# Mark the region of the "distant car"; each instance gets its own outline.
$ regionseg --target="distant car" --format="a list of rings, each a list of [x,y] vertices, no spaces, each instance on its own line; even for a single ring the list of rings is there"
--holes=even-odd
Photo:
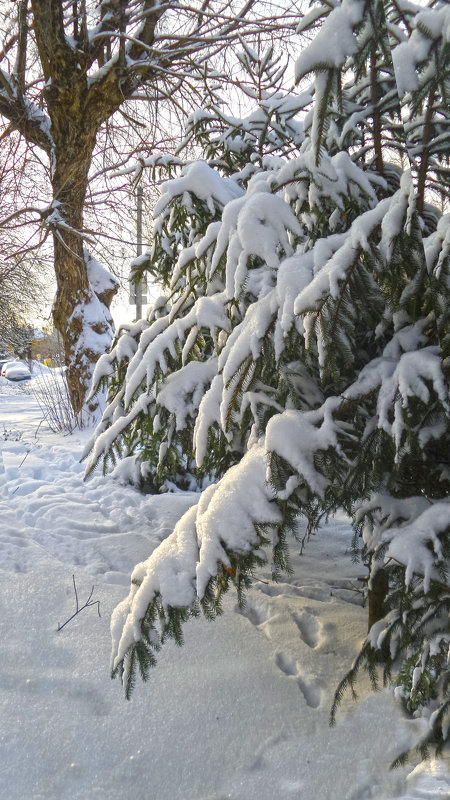
[[[2,372],[3,369],[6,365],[11,363],[14,362],[14,359],[10,357],[4,356],[3,355],[0,359],[0,374],[1,376]]]
[[[1,372],[1,375],[9,380],[14,381],[18,381],[32,378],[31,377],[30,371],[28,368],[23,362],[17,361],[10,361],[3,365]]]

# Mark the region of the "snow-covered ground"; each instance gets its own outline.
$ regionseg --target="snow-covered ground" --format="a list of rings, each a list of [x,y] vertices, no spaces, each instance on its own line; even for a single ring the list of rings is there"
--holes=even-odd
[[[351,662],[365,633],[366,612],[361,606],[361,565],[353,565],[348,553],[352,533],[345,519],[337,517],[313,537],[300,557],[297,546],[292,548],[293,575],[274,585],[268,571],[262,570],[249,593],[245,612],[240,611],[231,592],[226,599],[224,615],[214,623],[195,619],[186,626],[184,648],[166,645],[147,685],[137,684],[130,703],[124,700],[120,684],[109,680],[109,618],[114,607],[127,592],[130,572],[172,529],[175,522],[195,499],[193,495],[146,496],[99,476],[86,483],[78,459],[86,435],[82,432],[69,436],[51,433],[41,422],[42,414],[32,392],[34,381],[13,385],[0,378],[0,795],[4,800],[104,800],[149,798],[156,800],[357,800],[392,798],[438,800],[450,797],[448,761],[431,762],[394,771],[387,769],[395,755],[418,740],[424,723],[406,718],[388,690],[373,695],[363,685],[359,704],[344,700],[336,728],[329,729],[328,716],[334,689]],[[82,606],[93,588],[92,603],[60,631],[56,631],[75,611],[73,574]]]

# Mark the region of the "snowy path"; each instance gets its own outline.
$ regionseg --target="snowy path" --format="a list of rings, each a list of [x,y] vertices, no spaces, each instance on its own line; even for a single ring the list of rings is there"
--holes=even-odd
[[[328,727],[329,708],[335,685],[349,665],[364,634],[365,619],[356,580],[361,571],[346,555],[351,535],[346,520],[335,520],[311,540],[301,558],[293,548],[294,574],[285,583],[273,584],[263,569],[249,592],[245,609],[240,611],[232,594],[227,597],[224,616],[211,625],[202,619],[188,623],[184,649],[166,645],[147,686],[137,685],[130,704],[124,701],[119,683],[109,681],[109,618],[114,605],[126,594],[131,569],[163,539],[194,498],[190,495],[147,497],[102,477],[83,483],[79,457],[83,436],[58,437],[42,429],[34,436],[40,417],[32,396],[0,393],[0,642],[0,797],[10,800],[86,800],[128,798],[159,800],[332,800],[355,800],[392,798],[437,800],[450,797],[450,779],[443,763],[427,764],[404,782],[410,768],[390,773],[386,766],[399,751],[419,737],[420,722],[405,720],[389,692],[369,696],[356,706],[345,701],[335,730]],[[101,619],[94,607],[86,609],[60,632],[56,630],[75,610],[71,575],[75,574],[81,604],[94,584],[93,601],[100,601]]]

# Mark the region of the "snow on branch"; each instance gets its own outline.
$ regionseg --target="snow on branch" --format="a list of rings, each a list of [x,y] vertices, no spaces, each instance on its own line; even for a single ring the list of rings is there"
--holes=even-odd
[[[428,80],[430,76],[425,74],[421,75],[424,65],[428,63],[428,58],[430,51],[434,44],[441,40],[444,45],[450,40],[450,9],[444,5],[440,8],[424,9],[415,15],[412,32],[408,39],[399,43],[393,50],[392,54],[398,90],[400,97],[404,97],[407,93],[412,92],[419,88],[424,79]]]
[[[342,244],[315,276],[309,285],[297,297],[294,306],[294,314],[301,314],[313,308],[325,297],[338,298],[340,291],[340,283],[346,279],[349,269],[353,266],[361,251],[369,248],[368,240],[373,232],[381,223],[391,203],[391,198],[385,198],[379,202],[374,209],[370,209],[359,216],[352,224]]]
[[[333,413],[339,406],[341,402],[340,398],[333,397],[327,399],[321,408],[313,411],[303,412],[288,410],[271,418],[267,426],[265,441],[267,450],[278,455],[291,466],[294,471],[310,488],[312,492],[322,498],[330,481],[316,468],[315,457],[319,452],[332,449],[342,456],[342,452],[337,435],[341,432],[333,417]],[[272,479],[269,468],[268,475],[268,480]]]
[[[231,200],[242,195],[243,191],[234,180],[222,177],[204,161],[199,161],[185,167],[181,177],[166,181],[163,186],[160,197],[153,212],[156,221],[159,216],[175,197],[188,192],[206,203],[209,210],[214,213],[218,204],[221,209]]]
[[[221,295],[210,297],[200,297],[184,317],[178,318],[170,322],[170,317],[164,317],[144,333],[141,338],[138,351],[130,363],[125,396],[125,403],[127,407],[145,378],[148,385],[152,382],[155,369],[159,366],[163,373],[167,372],[166,352],[175,356],[175,343],[184,340],[187,331],[195,327],[208,329],[214,341],[217,335],[217,329],[227,329],[229,322],[224,309]],[[154,328],[159,327],[158,333]]]
[[[261,548],[263,541],[257,526],[278,526],[281,522],[281,514],[265,481],[265,447],[261,444],[252,448],[236,466],[230,469],[218,484],[213,484],[204,491],[197,505],[188,510],[178,522],[172,534],[160,544],[148,560],[137,565],[132,575],[130,594],[116,608],[111,619],[112,647],[111,666],[114,674],[120,673],[128,694],[132,684],[136,660],[140,657],[144,678],[156,651],[167,636],[177,636],[177,627],[174,621],[174,612],[195,613],[196,603],[205,604],[205,610],[219,612],[213,597],[219,598],[223,590],[222,579],[240,583],[239,563],[247,558],[261,562],[266,559]]]
[[[391,558],[405,566],[405,581],[408,586],[414,576],[420,576],[423,581],[423,592],[429,592],[431,581],[443,582],[444,575],[450,590],[450,585],[448,571],[449,563],[444,554],[442,538],[444,534],[449,534],[450,528],[450,504],[444,501],[434,503],[408,524],[398,528],[391,528],[383,534],[382,541],[389,544],[385,554],[386,559]]]
[[[181,430],[186,427],[186,416],[194,416],[204,395],[205,387],[209,387],[217,372],[217,358],[212,358],[205,362],[192,361],[186,364],[183,368],[168,375],[162,387],[155,398],[157,403],[174,415],[176,422],[176,429]]]
[[[353,32],[354,27],[361,21],[364,8],[364,2],[354,2],[333,8],[324,21],[319,31],[309,45],[303,49],[296,63],[296,80],[300,81],[306,74],[325,67],[341,68],[348,56],[354,54],[359,47]],[[317,16],[308,16],[307,20],[303,20],[303,27],[316,20]]]

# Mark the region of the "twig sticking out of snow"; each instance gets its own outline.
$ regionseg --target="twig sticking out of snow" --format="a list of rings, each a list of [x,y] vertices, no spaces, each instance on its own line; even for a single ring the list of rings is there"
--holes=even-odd
[[[79,604],[78,594],[76,586],[75,575],[73,575],[73,585],[76,604],[76,609],[75,613],[68,618],[62,625],[58,624],[57,631],[61,631],[69,622],[83,610],[88,607],[96,605],[97,606],[98,616],[101,617],[100,610],[100,601],[90,601],[93,595],[94,589],[94,584],[92,587],[89,595],[84,605],[80,607]]]

